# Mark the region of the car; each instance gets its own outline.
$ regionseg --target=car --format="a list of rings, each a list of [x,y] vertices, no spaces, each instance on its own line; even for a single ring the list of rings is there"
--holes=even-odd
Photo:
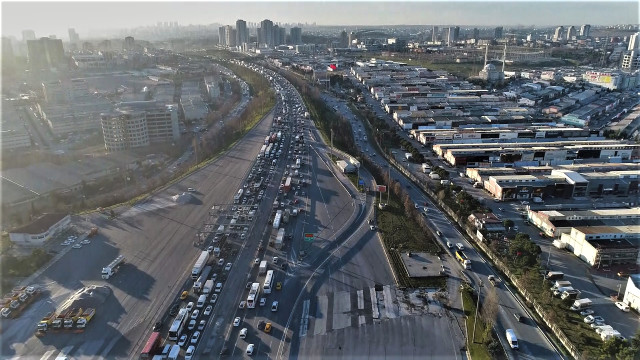
[[[189,293],[188,291],[183,291],[180,296],[181,301],[182,300],[184,300],[188,297]]]
[[[239,305],[239,309],[244,309],[246,306],[246,301],[242,300],[244,301],[241,301]]]
[[[271,322],[267,322],[264,328],[264,332],[266,333],[270,333],[270,332],[272,328],[272,324]]]
[[[258,330],[263,330],[265,326],[265,321],[263,320],[259,320],[259,321],[257,325]]]
[[[207,249],[208,253],[211,254],[213,253],[214,247],[215,246],[209,246]]]
[[[282,283],[281,282],[277,282],[276,285],[276,290],[281,290],[282,286]]]
[[[519,231],[519,227],[517,226],[515,226],[513,227],[514,231]]]
[[[236,327],[238,327],[240,325],[240,321],[241,321],[240,317],[236,317],[233,322],[233,326]]]
[[[246,354],[251,356],[252,354],[253,356],[254,348],[254,344],[249,344],[246,349]]]
[[[261,261],[260,258],[255,258],[253,264],[254,266],[259,265],[260,261]]]
[[[628,278],[629,276],[629,274],[625,272],[621,271],[617,273],[617,276],[624,278]]]
[[[82,248],[82,244],[76,244],[72,246],[72,248],[77,249],[78,249]]]
[[[370,225],[369,228],[370,226],[370,230],[374,231],[376,229],[375,225]]]
[[[179,339],[178,343],[177,343],[179,347],[183,347],[186,344],[187,340],[187,335],[185,334],[183,334]]]
[[[501,207],[499,207],[498,210],[502,212],[505,210]]]
[[[197,191],[193,188],[190,187],[186,190],[189,192],[194,192]]]
[[[60,244],[63,246],[67,246],[71,244],[73,242],[66,241],[66,240]]]
[[[179,304],[173,304],[169,312],[170,316],[176,316],[179,310]]]
[[[516,312],[515,314],[514,312],[514,316],[519,322],[523,323],[525,321],[525,317],[521,314]]]
[[[190,330],[193,330],[196,326],[196,320],[190,320],[187,327],[189,331]]]
[[[160,331],[162,328],[162,323],[159,321],[155,323],[153,327],[153,331]]]
[[[191,346],[189,346],[185,354],[185,360],[190,360],[192,359],[195,352],[195,348],[192,344]]]
[[[595,329],[601,326],[602,326],[606,325],[604,321],[595,321],[589,325],[593,329]]]
[[[84,240],[83,241],[82,239],[81,244],[86,245],[90,244],[91,242],[90,240],[86,239]]]
[[[248,331],[248,329],[247,328],[243,328],[240,330],[239,337],[243,339],[246,338]]]
[[[252,284],[252,282],[250,281],[248,282],[247,283],[245,289],[250,289]]]
[[[199,330],[204,330],[204,329],[206,325],[206,320],[202,320],[199,322],[198,329]]]
[[[218,266],[223,266],[224,264],[224,258],[220,258],[218,261]]]
[[[198,342],[200,335],[200,331],[195,331],[192,336],[190,341],[192,344],[196,344]]]
[[[195,310],[194,309],[191,315],[191,319],[197,319],[200,313],[200,310],[198,309]]]
[[[186,307],[187,311],[188,312],[189,312],[193,309],[194,305],[194,303],[193,302],[189,302]]]
[[[260,307],[265,306],[266,302],[266,298],[262,297],[264,298],[260,298],[260,306],[262,306]]]
[[[205,316],[209,316],[211,314],[212,310],[212,306],[210,305],[208,305],[205,309],[203,313]]]
[[[278,309],[278,301],[273,301],[271,309],[272,312],[276,312]]]
[[[621,310],[625,312],[629,312],[630,310],[630,306],[627,304],[623,302],[615,302],[615,305]]]
[[[210,299],[210,303],[215,304],[217,300],[218,296],[217,294],[212,294]]]
[[[580,312],[580,314],[581,316],[585,316],[594,314],[594,311],[591,309],[587,309]]]
[[[442,236],[442,235],[441,231],[437,230],[436,233],[438,236]]]
[[[224,269],[225,271],[229,271],[230,270],[232,265],[231,263],[227,263]]]

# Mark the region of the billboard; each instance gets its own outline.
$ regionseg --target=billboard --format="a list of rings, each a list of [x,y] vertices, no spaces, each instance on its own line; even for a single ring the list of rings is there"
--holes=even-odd
[[[378,185],[377,187],[377,191],[380,192],[385,193],[386,191],[386,186],[384,185]]]

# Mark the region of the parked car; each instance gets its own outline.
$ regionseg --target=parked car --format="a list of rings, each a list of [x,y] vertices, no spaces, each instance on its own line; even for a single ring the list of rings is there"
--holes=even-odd
[[[621,310],[625,312],[629,312],[630,310],[630,306],[623,302],[615,302],[615,305]]]
[[[587,309],[580,312],[581,317],[582,316],[586,316],[594,314],[594,311],[591,309]]]

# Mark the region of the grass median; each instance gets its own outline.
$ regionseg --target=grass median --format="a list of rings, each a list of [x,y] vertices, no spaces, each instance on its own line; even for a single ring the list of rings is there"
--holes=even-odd
[[[476,301],[473,297],[470,289],[466,288],[462,290],[462,297],[467,329],[467,347],[471,359],[476,360],[488,360],[492,359],[486,344],[491,341],[491,332],[485,331],[486,327],[484,322],[478,313],[476,326],[475,327],[475,342],[474,339],[474,324],[476,321]]]

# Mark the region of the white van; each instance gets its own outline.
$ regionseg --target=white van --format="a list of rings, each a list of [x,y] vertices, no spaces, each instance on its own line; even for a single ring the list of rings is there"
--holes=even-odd
[[[207,295],[200,295],[197,301],[196,307],[198,308],[202,308],[206,302]]]
[[[513,329],[507,329],[505,334],[507,341],[512,349],[518,349],[519,347],[517,338]]]

